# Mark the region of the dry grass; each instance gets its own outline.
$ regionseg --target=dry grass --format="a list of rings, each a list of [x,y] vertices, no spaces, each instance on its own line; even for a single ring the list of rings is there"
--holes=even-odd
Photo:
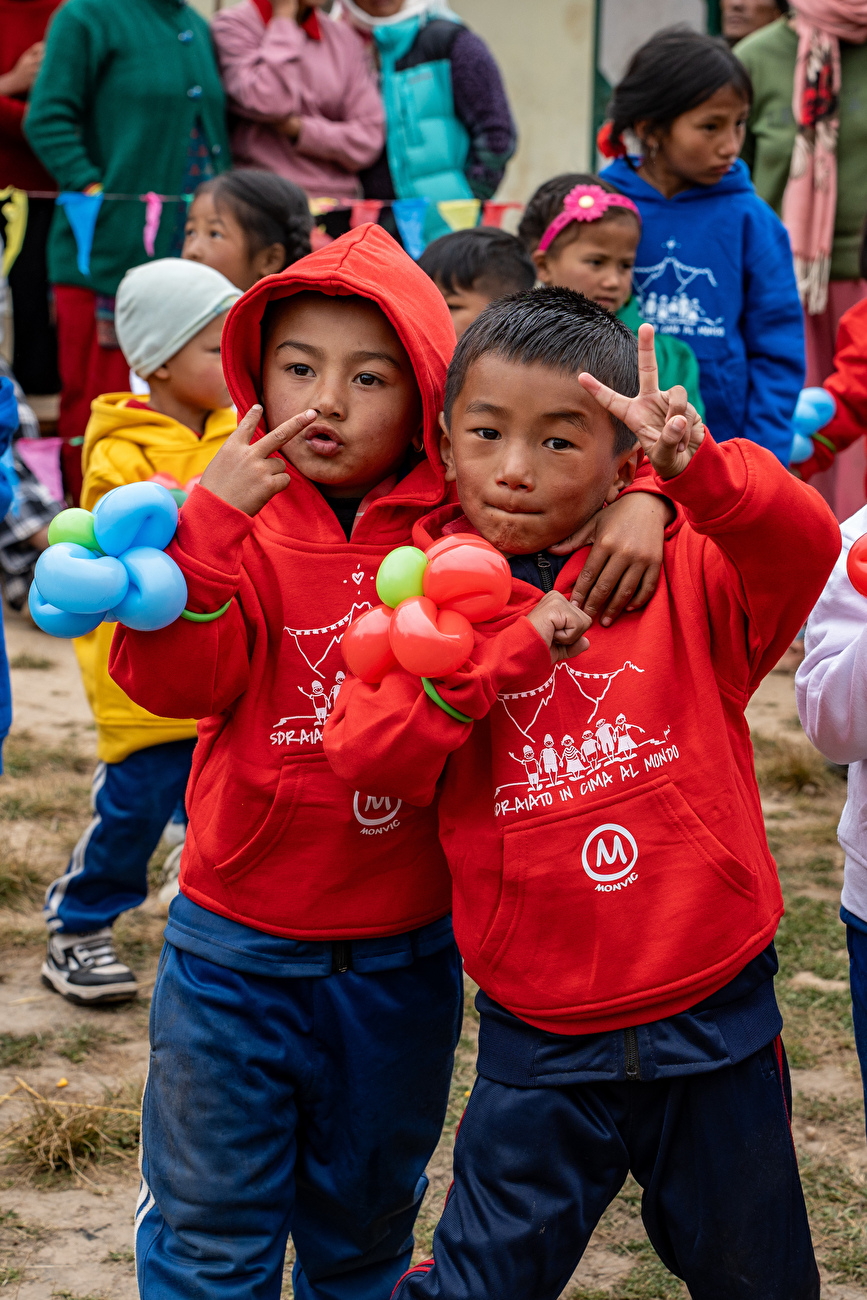
[[[789,793],[817,794],[843,782],[840,772],[828,764],[819,753],[802,738],[771,738],[753,734],[753,744],[757,777],[761,786],[766,789]]]
[[[8,661],[10,669],[27,670],[48,670],[56,667],[56,661],[42,656],[33,655],[26,651],[22,651],[14,656]]]
[[[38,1178],[53,1182],[71,1177],[93,1186],[90,1175],[98,1164],[128,1162],[136,1158],[139,1143],[141,1088],[128,1083],[117,1091],[105,1090],[102,1104],[54,1103],[28,1089],[28,1113],[7,1129],[0,1144],[6,1151],[6,1162],[12,1171],[27,1180]]]

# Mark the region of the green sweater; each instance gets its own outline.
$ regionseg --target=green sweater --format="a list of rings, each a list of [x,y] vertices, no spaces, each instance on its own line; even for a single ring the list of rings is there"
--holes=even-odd
[[[690,401],[694,406],[703,419],[706,411],[699,390],[699,364],[694,352],[688,344],[679,339],[657,332],[655,338],[655,346],[659,377],[659,386],[662,391],[680,384],[686,389]],[[636,300],[633,296],[615,315],[636,335],[643,320]]]
[[[223,93],[207,23],[181,0],[70,0],[57,11],[49,30],[44,61],[32,93],[24,130],[34,150],[62,190],[82,190],[96,181],[102,184],[107,194],[180,194],[192,128],[199,120],[217,173],[230,165]],[[91,275],[83,278],[77,269],[75,243],[66,215],[59,207],[54,216],[48,248],[49,279],[56,284],[81,286],[112,296],[127,269],[148,260],[142,243],[145,205],[137,200],[104,202],[99,214],[91,259]],[[156,245],[156,257],[168,256],[179,217],[179,204],[165,204]]]
[[[734,52],[751,73],[755,96],[743,151],[757,192],[780,215],[796,134],[792,102],[798,39],[787,19],[782,18],[752,33],[737,45]],[[831,267],[831,280],[846,280],[859,278],[859,252],[867,205],[867,45],[854,45],[841,42],[841,85],[838,150],[838,193]]]

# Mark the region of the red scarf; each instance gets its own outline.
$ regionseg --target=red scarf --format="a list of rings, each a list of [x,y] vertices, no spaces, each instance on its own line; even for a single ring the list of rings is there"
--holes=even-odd
[[[309,8],[306,17],[299,25],[312,40],[321,41],[321,30],[316,8]],[[271,0],[253,0],[253,3],[261,15],[266,26],[273,16],[273,12]]]

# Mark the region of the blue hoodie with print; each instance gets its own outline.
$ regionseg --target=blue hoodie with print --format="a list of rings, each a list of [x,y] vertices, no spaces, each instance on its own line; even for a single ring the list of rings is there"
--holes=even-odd
[[[692,187],[668,199],[641,178],[625,159],[617,159],[601,175],[635,202],[641,213],[643,228],[634,270],[634,286],[643,318],[661,332],[687,341],[698,358],[707,425],[717,441],[744,436],[772,451],[787,466],[791,449],[793,411],[805,377],[803,321],[787,231],[769,206],[756,195],[746,166],[740,159],[716,185]]]

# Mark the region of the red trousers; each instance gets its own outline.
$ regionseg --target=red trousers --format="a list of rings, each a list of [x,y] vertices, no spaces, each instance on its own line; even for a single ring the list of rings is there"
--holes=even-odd
[[[65,488],[77,505],[82,488],[81,443],[90,414],[92,400],[103,393],[129,391],[129,368],[120,348],[100,348],[97,339],[94,292],[77,286],[55,285],[53,289],[55,299],[58,346],[58,365],[61,381],[61,396],[58,432],[62,439],[61,463]]]

